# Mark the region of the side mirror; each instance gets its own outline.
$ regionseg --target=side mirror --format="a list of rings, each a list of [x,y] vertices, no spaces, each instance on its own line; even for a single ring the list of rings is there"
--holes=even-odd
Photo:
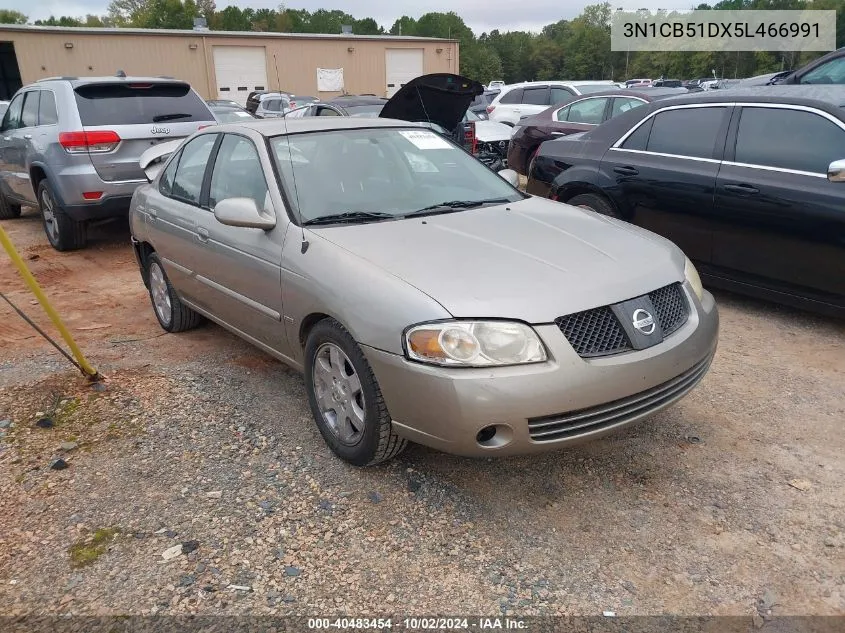
[[[222,224],[230,226],[261,229],[266,231],[275,227],[276,223],[275,218],[260,209],[253,198],[228,198],[217,203],[214,209],[215,218]]]
[[[845,160],[835,160],[828,166],[827,177],[830,182],[845,182]]]
[[[498,175],[510,184],[515,188],[519,188],[519,178],[518,174],[515,170],[511,169],[505,169],[498,172]]]

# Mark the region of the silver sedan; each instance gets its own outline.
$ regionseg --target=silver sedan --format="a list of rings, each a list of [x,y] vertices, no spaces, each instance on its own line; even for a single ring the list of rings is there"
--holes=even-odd
[[[468,456],[501,456],[551,450],[599,436],[642,419],[684,397],[705,375],[717,346],[718,318],[713,297],[704,290],[693,265],[675,245],[649,232],[585,210],[527,196],[513,187],[514,172],[494,173],[451,142],[424,128],[398,121],[336,117],[223,125],[203,129],[180,146],[147,185],[136,189],[130,215],[135,253],[159,323],[168,332],[188,330],[209,318],[303,373],[314,420],[329,446],[340,458],[361,466],[395,457],[409,441]]]

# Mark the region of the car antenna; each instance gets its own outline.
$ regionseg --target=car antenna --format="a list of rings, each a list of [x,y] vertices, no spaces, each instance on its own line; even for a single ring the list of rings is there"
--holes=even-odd
[[[301,253],[305,254],[309,247],[309,243],[306,239],[304,231],[303,220],[302,214],[299,210],[299,201],[298,190],[296,182],[296,172],[293,161],[290,143],[290,137],[288,133],[287,119],[284,113],[282,116],[285,129],[285,138],[288,150],[290,164],[293,183],[294,193],[296,200],[297,214],[299,219],[301,234]],[[281,86],[279,73],[276,54],[274,52],[274,66],[277,79],[277,84],[281,92]]]

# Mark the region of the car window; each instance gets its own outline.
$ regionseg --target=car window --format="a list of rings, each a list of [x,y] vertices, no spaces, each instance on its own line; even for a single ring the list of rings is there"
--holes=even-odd
[[[339,116],[338,112],[332,108],[324,107],[318,108],[317,116]]]
[[[655,116],[647,147],[647,151],[683,156],[703,158],[712,158],[715,142],[722,124],[726,108],[722,107],[688,108],[664,111]]]
[[[506,104],[517,104],[522,103],[523,88],[516,88],[504,94],[499,101],[499,103]]]
[[[829,164],[836,160],[845,159],[845,130],[822,116],[808,112],[785,109],[746,107],[742,111],[737,133],[735,162],[775,167],[822,174],[826,174]]]
[[[569,99],[574,96],[574,92],[569,89],[565,87],[557,86],[551,86],[550,104],[556,104],[561,103]]]
[[[2,126],[2,130],[10,130],[17,129],[20,125],[20,120],[24,94],[19,94],[12,100],[6,113],[4,116]]]
[[[602,122],[605,109],[608,99],[605,97],[598,97],[575,102],[568,107],[565,120],[571,122],[597,125]]]
[[[199,205],[201,190],[207,162],[218,135],[214,134],[206,134],[192,140],[183,149],[175,175],[171,191],[172,196],[189,203]]]
[[[280,111],[281,105],[281,99],[267,99],[262,101],[261,108],[266,111],[275,112]]]
[[[170,161],[159,182],[159,191],[163,194],[168,196],[171,195],[173,182],[175,174],[181,154],[181,153]]]
[[[74,89],[82,126],[89,126],[147,124],[155,123],[174,122],[209,121],[214,119],[204,101],[184,83],[110,83],[85,84]]]
[[[39,125],[50,125],[57,124],[58,120],[58,116],[56,106],[55,96],[53,92],[49,90],[42,90],[41,95],[39,109]]]
[[[845,57],[840,57],[831,60],[806,73],[799,81],[803,84],[841,84],[845,83]]]
[[[611,115],[611,119],[618,115],[645,104],[645,102],[639,99],[628,97],[618,97],[613,100]]]
[[[525,88],[523,93],[522,102],[524,104],[541,105],[549,105],[549,90],[547,86],[541,87]]]
[[[38,122],[39,95],[40,91],[37,90],[26,92],[21,117],[21,127],[32,127],[37,126]]]
[[[220,201],[229,198],[252,198],[260,208],[264,208],[268,189],[257,150],[249,139],[237,135],[225,134],[218,151],[211,180],[209,195],[209,206],[213,208]]]
[[[637,128],[625,141],[622,145],[623,148],[632,150],[645,151],[647,147],[650,134],[654,120],[654,117],[650,118]]]

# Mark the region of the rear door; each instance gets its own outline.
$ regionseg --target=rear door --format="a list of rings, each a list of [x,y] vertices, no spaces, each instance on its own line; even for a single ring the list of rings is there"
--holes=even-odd
[[[220,136],[219,134],[202,134],[191,140],[182,149],[168,164],[159,181],[159,188],[148,195],[144,209],[145,221],[150,224],[151,241],[164,263],[168,276],[180,295],[203,308],[211,310],[213,299],[207,286],[197,282],[197,271],[208,267],[207,252],[204,242],[208,237],[203,228],[210,213],[200,203],[210,157]]]
[[[725,157],[717,178],[713,263],[734,277],[804,295],[814,295],[824,301],[832,296],[841,306],[845,300],[845,183],[827,181],[827,172],[830,162],[845,159],[845,124],[828,113],[806,107],[769,104],[744,104],[734,119]]]
[[[19,167],[15,167],[18,162],[15,147],[15,135],[21,124],[21,115],[25,93],[18,93],[12,100],[3,117],[2,124],[0,124],[0,186],[4,195],[15,195],[17,188],[14,181],[18,176]]]
[[[6,145],[6,161],[10,176],[7,182],[13,196],[20,200],[31,202],[36,201],[30,178],[27,159],[32,150],[33,135],[37,132],[40,91],[36,90],[29,90],[23,94],[23,103],[18,128],[4,132],[4,141]]]
[[[567,135],[572,133],[589,131],[604,120],[610,97],[592,97],[576,101],[555,111],[552,117],[552,124],[548,132],[555,136]]]
[[[671,106],[652,114],[607,151],[602,161],[602,172],[616,183],[607,190],[620,206],[626,219],[666,237],[675,243],[692,259],[708,263],[711,258],[714,191],[729,121],[731,108],[724,106]]]
[[[215,121],[208,107],[186,82],[134,82],[130,80],[78,85],[74,90],[81,123],[85,132],[91,137],[102,139],[106,144],[105,151],[88,151],[91,161],[99,176],[105,181],[122,181],[145,180],[145,176],[138,163],[138,159],[145,150],[159,142],[188,136],[204,125],[213,125]],[[114,150],[107,147],[116,143]]]
[[[514,106],[514,111],[519,117],[537,114],[547,109],[550,104],[550,93],[549,86],[528,86],[523,89],[521,104]]]

